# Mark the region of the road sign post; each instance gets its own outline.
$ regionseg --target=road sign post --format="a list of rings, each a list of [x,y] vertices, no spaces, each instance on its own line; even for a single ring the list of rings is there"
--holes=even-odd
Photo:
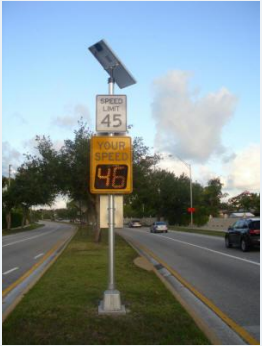
[[[108,80],[109,91],[109,95],[97,95],[97,114],[96,124],[97,132],[109,133],[105,142],[100,136],[100,143],[93,138],[91,144],[92,150],[91,154],[92,158],[91,167],[91,193],[108,194],[108,212],[109,218],[108,222],[109,230],[109,275],[108,288],[104,293],[104,297],[98,308],[99,314],[126,314],[125,306],[121,304],[120,292],[115,288],[114,257],[114,216],[115,212],[114,201],[114,195],[132,192],[132,178],[131,151],[125,143],[125,140],[114,136],[115,133],[126,132],[127,128],[126,113],[126,99],[125,95],[114,95],[114,87],[115,83],[121,88],[137,83],[135,80],[104,40],[101,40],[89,48],[90,51],[108,73],[110,77]],[[116,137],[117,139],[118,147],[113,146]],[[129,147],[131,149],[131,140]],[[96,143],[99,149],[97,150]]]
[[[109,273],[108,288],[104,293],[103,299],[100,303],[98,310],[99,314],[126,314],[125,306],[121,304],[121,298],[120,293],[115,287],[115,266],[114,261],[115,263],[114,249],[115,245],[114,224],[114,208],[115,210],[114,201],[114,195],[109,193],[108,198],[108,212],[109,218],[108,222],[109,232],[109,263],[108,269]],[[109,81],[109,93],[110,95],[114,94],[114,80],[110,76]],[[100,177],[96,176],[97,180],[101,180],[102,173]],[[99,167],[96,167],[97,174],[99,174]],[[110,181],[110,187],[114,184]],[[113,139],[113,135],[112,133],[110,139]],[[108,166],[107,168],[107,175],[108,173]],[[111,176],[109,179],[113,179]]]
[[[114,200],[114,228],[117,228],[122,229],[124,225],[123,224],[123,196],[121,195],[115,195]],[[108,211],[108,196],[106,195],[100,195],[100,228],[108,228],[108,222],[109,218]]]

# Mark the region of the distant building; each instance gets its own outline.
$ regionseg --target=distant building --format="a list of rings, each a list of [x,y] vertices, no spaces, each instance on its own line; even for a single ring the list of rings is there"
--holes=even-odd
[[[235,212],[230,214],[230,218],[245,218],[254,217],[255,215],[249,212]]]

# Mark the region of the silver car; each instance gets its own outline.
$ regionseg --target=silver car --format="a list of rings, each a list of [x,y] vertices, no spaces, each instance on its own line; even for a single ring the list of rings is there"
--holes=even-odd
[[[150,230],[151,233],[159,233],[157,232],[167,233],[168,231],[168,227],[166,222],[158,221],[156,222],[155,222],[151,225]]]
[[[132,228],[138,228],[142,227],[142,225],[140,221],[138,220],[133,220],[129,223],[129,227]]]

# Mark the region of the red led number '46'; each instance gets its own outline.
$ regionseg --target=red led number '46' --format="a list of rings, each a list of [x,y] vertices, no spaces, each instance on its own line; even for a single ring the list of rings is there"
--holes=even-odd
[[[132,192],[132,161],[131,142],[131,138],[123,136],[109,137],[95,136],[91,138],[91,151],[90,155],[91,159],[90,182],[90,187],[91,193],[98,194],[128,194]]]
[[[96,169],[95,182],[95,188],[100,189],[125,189],[127,185],[128,167],[127,165],[97,165]]]

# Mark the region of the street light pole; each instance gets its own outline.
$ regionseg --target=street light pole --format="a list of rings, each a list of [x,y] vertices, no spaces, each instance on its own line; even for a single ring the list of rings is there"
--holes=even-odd
[[[193,200],[192,185],[192,179],[191,166],[192,165],[188,164],[190,176],[190,200],[191,216],[191,226],[193,226],[193,209],[192,211],[193,205]]]
[[[191,165],[188,163],[184,161],[180,158],[178,156],[174,156],[183,163],[189,170],[190,186],[190,203],[191,213],[190,211],[191,216],[191,220],[190,225],[193,226],[193,214],[192,210],[193,206],[193,200],[192,183],[192,172]]]

